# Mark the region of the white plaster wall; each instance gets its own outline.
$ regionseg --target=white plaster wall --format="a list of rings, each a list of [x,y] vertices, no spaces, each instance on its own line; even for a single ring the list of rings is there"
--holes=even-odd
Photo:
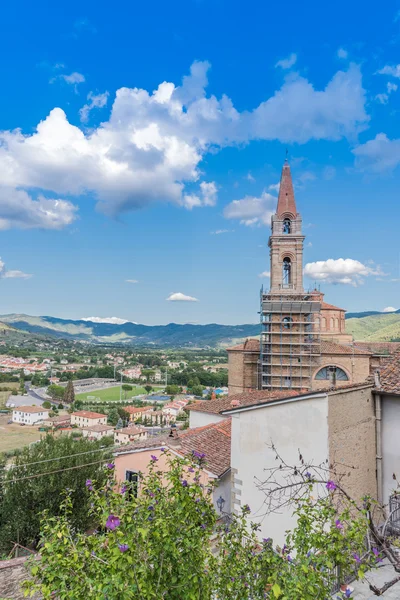
[[[400,482],[400,398],[385,396],[381,396],[382,416],[382,460],[383,482],[383,503],[387,504],[390,496],[397,486],[393,478],[394,473]]]
[[[275,459],[275,455],[268,447],[272,441],[279,453],[288,464],[299,465],[298,448],[306,461],[313,461],[316,465],[328,458],[328,405],[327,396],[312,398],[302,401],[279,403],[239,413],[232,413],[232,452],[231,461],[233,482],[232,487],[233,493],[238,492],[235,497],[241,504],[232,506],[233,511],[248,503],[251,510],[249,520],[261,523],[260,537],[272,537],[275,543],[283,544],[286,530],[292,528],[295,524],[291,509],[282,509],[281,514],[272,514],[265,516],[264,495],[256,486],[255,478],[264,481],[266,476],[264,468],[275,467],[279,464]]]
[[[38,422],[48,418],[48,411],[44,410],[43,412],[35,413],[23,413],[17,409],[13,411],[12,421],[18,423],[24,423],[28,425],[32,425]]]
[[[190,414],[189,427],[191,428],[200,427],[214,423],[219,422],[227,418],[223,416],[218,414],[214,414],[199,412],[192,410],[191,409]]]

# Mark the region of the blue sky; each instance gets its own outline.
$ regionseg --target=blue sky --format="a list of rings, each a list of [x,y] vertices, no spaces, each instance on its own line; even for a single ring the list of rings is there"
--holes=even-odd
[[[73,318],[113,316],[142,323],[195,322],[243,323],[256,321],[260,285],[268,286],[268,248],[269,222],[286,148],[291,164],[298,208],[303,217],[305,240],[306,288],[317,281],[329,301],[354,311],[400,307],[399,185],[400,181],[400,3],[388,1],[371,14],[360,1],[285,3],[192,0],[169,2],[70,2],[62,7],[49,2],[24,0],[3,6],[0,22],[1,77],[0,116],[0,314],[16,312]]]

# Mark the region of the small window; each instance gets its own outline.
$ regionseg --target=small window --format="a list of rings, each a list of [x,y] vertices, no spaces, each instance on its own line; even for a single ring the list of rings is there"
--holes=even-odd
[[[125,478],[128,485],[126,486],[127,488],[127,492],[129,497],[133,497],[132,496],[136,498],[138,495],[138,473],[134,471],[131,471],[127,470],[126,472],[126,476]]]
[[[291,377],[287,376],[286,378],[285,376],[284,383],[284,387],[289,388],[291,388]]]
[[[285,329],[291,329],[293,320],[292,319],[291,317],[287,316],[282,319],[282,327]]]

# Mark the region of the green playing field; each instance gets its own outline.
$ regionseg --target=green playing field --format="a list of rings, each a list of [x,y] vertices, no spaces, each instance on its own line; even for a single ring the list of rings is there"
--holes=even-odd
[[[120,386],[113,387],[91,391],[81,393],[76,395],[76,399],[87,400],[95,400],[99,399],[102,401],[115,401],[120,399]],[[137,386],[133,386],[133,390],[125,392],[126,391],[122,390],[122,400],[128,400],[133,397],[147,393],[143,387]],[[153,386],[153,390],[160,389]]]

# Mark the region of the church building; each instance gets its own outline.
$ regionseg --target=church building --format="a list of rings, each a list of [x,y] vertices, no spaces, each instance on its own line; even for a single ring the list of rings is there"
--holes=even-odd
[[[354,342],[351,336],[345,333],[345,310],[325,302],[323,293],[318,290],[305,291],[303,284],[303,249],[305,236],[302,231],[302,218],[297,210],[290,168],[286,159],[282,171],[277,208],[271,220],[271,234],[269,239],[270,257],[270,290],[260,290],[260,339],[250,339],[228,350],[229,370],[229,394],[236,394],[256,389],[273,391],[282,389],[305,390],[317,390],[364,382],[380,364],[381,358],[372,350]]]

